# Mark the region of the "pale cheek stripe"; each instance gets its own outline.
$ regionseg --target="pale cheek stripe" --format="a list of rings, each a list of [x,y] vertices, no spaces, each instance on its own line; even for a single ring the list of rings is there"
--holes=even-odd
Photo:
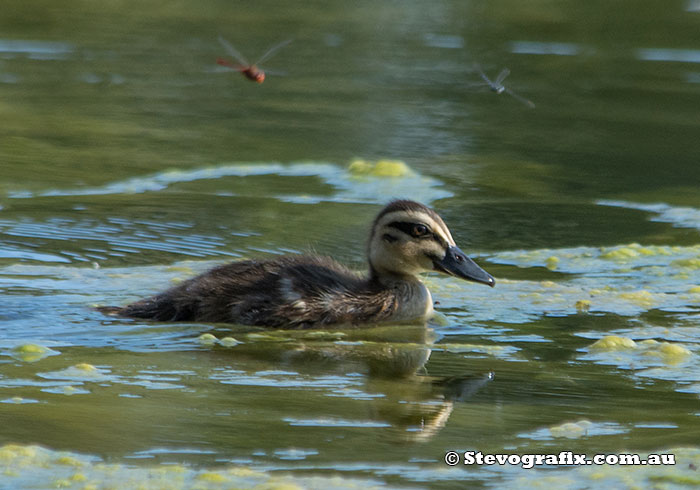
[[[436,227],[435,232],[440,238],[444,244],[455,246],[455,243],[450,234],[448,230],[442,224],[438,224],[438,227]]]
[[[440,236],[436,235],[434,239],[435,242],[439,245],[440,249],[440,250],[444,252],[449,246],[447,242]]]

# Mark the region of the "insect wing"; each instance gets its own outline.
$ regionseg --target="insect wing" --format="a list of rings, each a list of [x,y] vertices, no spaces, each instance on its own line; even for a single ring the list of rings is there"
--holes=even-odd
[[[535,108],[535,104],[531,101],[519,95],[511,90],[507,88],[505,88],[505,92],[526,105],[531,108]]]
[[[217,60],[217,64],[239,71],[243,71],[246,67],[228,60],[224,58],[218,57]]]
[[[488,78],[481,68],[479,64],[475,63],[474,67],[481,77],[489,86],[493,86],[493,82]]]
[[[257,65],[263,62],[271,57],[276,51],[292,42],[292,39],[288,39],[277,44],[273,46],[260,57],[254,64]]]
[[[510,74],[510,70],[508,68],[504,68],[499,74],[495,80],[493,85],[501,85],[505,78]]]
[[[227,41],[219,34],[218,40],[222,46],[226,49],[229,54],[234,58],[242,65],[246,66],[250,66],[250,64],[245,57],[241,54]]]
[[[279,76],[287,76],[290,74],[286,71],[280,70],[271,70],[265,69],[264,71],[266,75]]]

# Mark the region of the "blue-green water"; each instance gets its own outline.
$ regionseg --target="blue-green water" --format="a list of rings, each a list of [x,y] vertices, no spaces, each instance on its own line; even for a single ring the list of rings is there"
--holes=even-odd
[[[550,486],[576,488],[697,484],[700,375],[700,165],[699,2],[341,2],[81,2],[5,1],[0,24],[0,315],[0,488],[312,488],[367,486],[437,488]],[[345,331],[260,331],[238,326],[152,323],[104,317],[91,307],[142,298],[223,261],[313,250],[362,270],[366,236],[373,215],[392,197],[410,197],[435,207],[447,221],[458,244],[498,279],[494,289],[434,275],[425,277],[440,314],[426,327],[393,326]],[[448,450],[494,453],[675,453],[679,463],[672,467],[592,467],[446,466],[443,458]],[[287,73],[256,84],[215,63],[226,52],[216,40],[219,33],[252,59],[280,40],[294,39],[264,65]],[[357,174],[348,165],[355,159],[404,161],[397,175]],[[503,85],[536,104],[533,109],[514,97],[489,91],[474,66],[477,62],[492,79],[506,66],[511,72]]]

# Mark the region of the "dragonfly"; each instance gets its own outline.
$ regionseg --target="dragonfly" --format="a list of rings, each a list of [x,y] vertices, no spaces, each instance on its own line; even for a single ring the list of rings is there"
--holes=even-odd
[[[506,93],[530,107],[534,109],[535,105],[532,101],[521,96],[503,85],[503,82],[510,73],[509,68],[504,68],[493,81],[489,79],[478,64],[474,64],[475,68],[491,90],[497,94]]]
[[[259,64],[270,58],[273,54],[281,48],[291,43],[291,39],[283,41],[271,47],[254,63],[249,63],[246,58],[242,55],[225,39],[220,35],[218,39],[220,43],[226,49],[230,56],[234,58],[236,63],[220,57],[216,60],[218,64],[224,66],[237,70],[250,80],[261,84],[265,80],[266,74],[259,66]]]

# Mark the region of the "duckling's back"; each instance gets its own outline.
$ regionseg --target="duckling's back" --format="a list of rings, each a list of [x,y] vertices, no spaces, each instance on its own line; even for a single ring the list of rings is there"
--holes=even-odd
[[[352,324],[376,322],[388,319],[397,309],[397,299],[394,293],[369,280],[364,279],[331,259],[313,256],[290,256],[268,261],[241,261],[217,267],[153,297],[130,304],[122,308],[106,308],[101,311],[121,316],[166,321],[196,321],[233,323],[274,327],[301,328],[332,324]]]

